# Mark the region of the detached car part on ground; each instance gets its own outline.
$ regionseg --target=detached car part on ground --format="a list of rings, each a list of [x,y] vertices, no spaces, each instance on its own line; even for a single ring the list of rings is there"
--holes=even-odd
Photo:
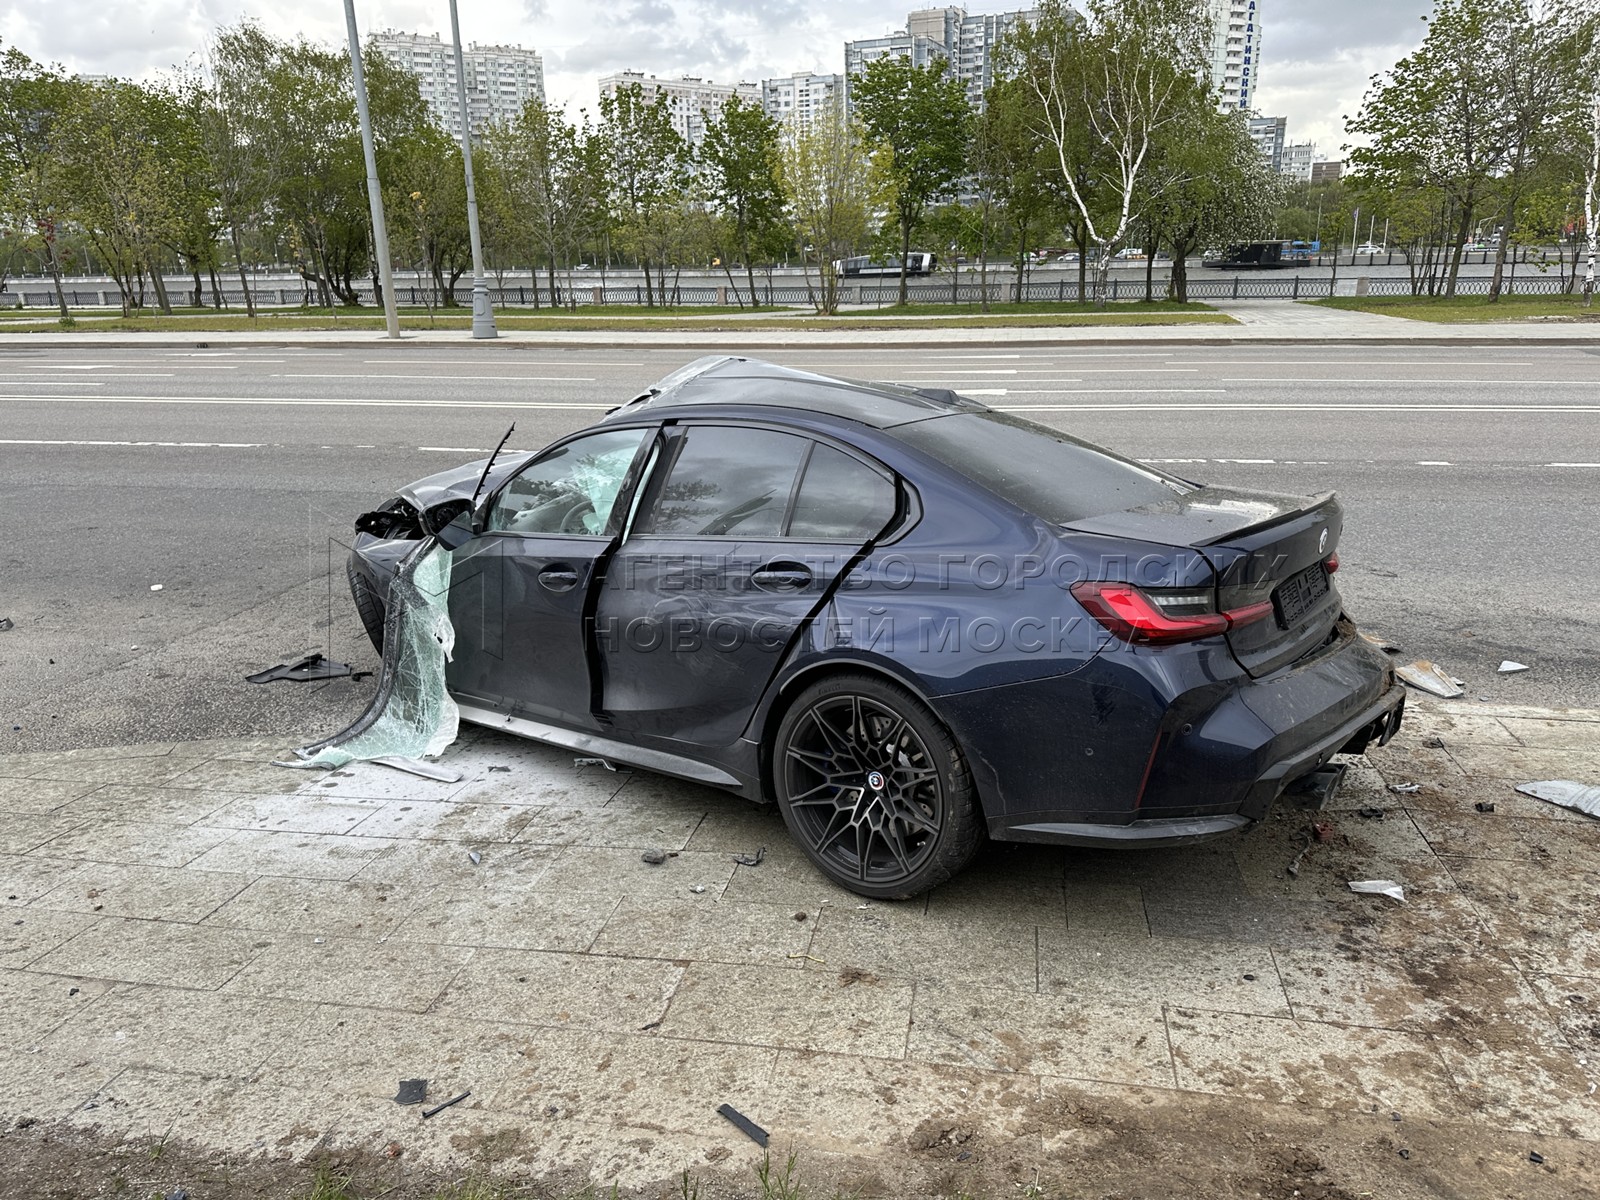
[[[1404,697],[1385,656],[1358,636],[1332,583],[1342,519],[1339,502],[1200,486],[951,393],[844,381],[734,357],[692,363],[591,427],[538,452],[494,460],[474,505],[482,461],[424,479],[360,522],[349,574],[359,614],[381,649],[388,580],[419,539],[438,532],[454,552],[447,605],[456,640],[447,682],[465,720],[778,803],[790,832],[824,873],[863,896],[907,897],[952,877],[984,838],[1077,845],[1163,846],[1230,833],[1260,821],[1283,793],[1343,754],[1387,741],[1400,726]]]

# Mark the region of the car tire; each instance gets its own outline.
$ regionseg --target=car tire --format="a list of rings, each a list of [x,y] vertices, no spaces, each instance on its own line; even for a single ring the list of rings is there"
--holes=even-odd
[[[771,759],[774,794],[790,834],[822,873],[856,894],[881,899],[908,899],[948,880],[966,866],[983,842],[984,828],[976,790],[962,750],[940,721],[908,690],[874,675],[836,675],[805,688],[786,711],[773,738]]]
[[[371,642],[381,657],[383,650],[386,615],[385,605],[362,574],[351,564],[347,564],[347,575],[354,603],[359,617]]]

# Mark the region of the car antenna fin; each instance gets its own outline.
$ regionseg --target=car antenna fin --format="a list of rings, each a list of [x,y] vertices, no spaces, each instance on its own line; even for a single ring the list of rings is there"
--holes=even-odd
[[[507,430],[486,462],[469,504],[468,512],[475,512],[477,502],[485,482],[496,458],[505,445],[515,428],[514,421]]]

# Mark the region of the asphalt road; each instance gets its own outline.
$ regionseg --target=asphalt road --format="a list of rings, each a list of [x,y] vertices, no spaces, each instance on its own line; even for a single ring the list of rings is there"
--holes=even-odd
[[[0,636],[0,752],[265,732],[310,739],[358,713],[372,681],[250,686],[243,675],[313,647],[369,669],[377,664],[351,616],[339,547],[353,519],[409,480],[479,455],[515,420],[514,447],[531,448],[585,424],[691,357],[687,351],[511,348],[463,343],[458,347],[214,351],[0,350],[0,506],[7,532],[0,550],[0,614],[16,624]],[[1339,491],[1348,511],[1339,583],[1357,619],[1466,679],[1470,696],[1541,705],[1600,706],[1600,572],[1594,564],[1600,478],[1600,355],[1579,348],[1062,348],[997,351],[933,348],[772,352],[773,359],[835,373],[956,388],[1200,480],[1285,492]],[[1527,674],[1497,676],[1503,657],[1532,665]]]

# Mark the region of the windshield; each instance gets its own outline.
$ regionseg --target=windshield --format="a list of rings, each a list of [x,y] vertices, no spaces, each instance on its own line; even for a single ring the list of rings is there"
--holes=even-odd
[[[1195,490],[1193,486],[1073,437],[1007,414],[983,412],[956,414],[896,427],[892,432],[907,443],[937,459],[1019,508],[1053,523],[1063,524],[1161,501]]]

